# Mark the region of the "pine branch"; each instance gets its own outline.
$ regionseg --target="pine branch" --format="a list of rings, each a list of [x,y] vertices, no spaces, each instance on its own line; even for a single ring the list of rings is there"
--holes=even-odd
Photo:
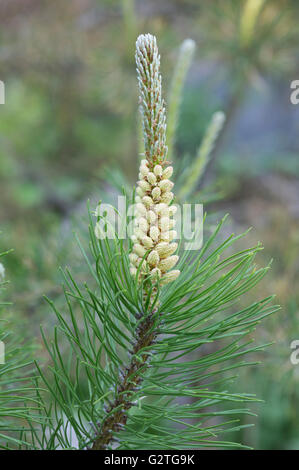
[[[261,321],[279,308],[272,304],[272,296],[247,306],[239,299],[261,280],[269,268],[256,268],[254,258],[261,249],[260,245],[235,253],[230,248],[241,236],[231,236],[215,245],[224,220],[222,220],[200,250],[180,252],[180,256],[173,253],[180,247],[172,240],[176,237],[173,220],[172,168],[166,161],[166,115],[162,93],[158,51],[155,38],[149,34],[138,38],[136,55],[145,146],[145,158],[141,163],[136,197],[137,215],[132,240],[124,240],[112,231],[110,240],[104,233],[111,225],[107,211],[102,213],[100,205],[95,211],[96,225],[89,211],[91,260],[78,236],[77,241],[90,274],[88,283],[79,286],[69,270],[63,273],[65,298],[68,315],[64,314],[48,299],[58,321],[51,341],[43,332],[43,339],[52,362],[47,374],[38,367],[45,388],[51,397],[51,402],[38,388],[36,397],[39,428],[35,425],[37,417],[28,418],[28,431],[21,436],[28,448],[57,449],[188,449],[213,446],[242,448],[241,444],[218,438],[229,432],[240,430],[239,416],[252,413],[243,404],[258,400],[253,396],[231,390],[231,371],[249,365],[244,356],[257,353],[266,345],[252,346],[252,332]],[[124,223],[129,225],[130,217],[126,211]],[[207,142],[206,148],[211,148],[212,136]]]

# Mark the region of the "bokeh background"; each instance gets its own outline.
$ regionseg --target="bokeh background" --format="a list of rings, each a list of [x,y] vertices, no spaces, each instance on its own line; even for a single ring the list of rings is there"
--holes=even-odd
[[[137,90],[134,61],[134,45],[138,33],[151,32],[157,36],[162,62],[163,82],[166,98],[180,45],[185,38],[192,38],[198,46],[185,84],[175,148],[176,159],[194,155],[214,111],[223,110],[228,117],[210,163],[198,187],[207,211],[221,215],[229,211],[231,216],[226,231],[241,232],[249,226],[253,227],[243,246],[262,240],[265,248],[259,262],[266,263],[273,257],[272,269],[255,294],[265,296],[276,291],[282,310],[264,323],[256,332],[257,343],[275,342],[263,355],[259,354],[260,366],[241,371],[242,390],[256,394],[266,402],[256,406],[255,428],[247,428],[236,438],[258,449],[299,449],[299,367],[290,363],[290,343],[299,337],[299,107],[290,103],[290,82],[299,78],[299,3],[295,0],[269,0],[248,2],[240,0],[0,0],[0,78],[5,84],[6,103],[0,107],[0,252],[12,247],[14,251],[5,260],[6,273],[11,283],[6,295],[12,303],[11,316],[29,332],[32,341],[40,342],[39,323],[50,325],[54,320],[42,298],[45,294],[60,303],[60,281],[58,266],[73,265],[79,276],[85,276],[73,237],[73,229],[84,225],[87,198],[93,202],[115,195],[120,182],[135,183],[138,162]]]

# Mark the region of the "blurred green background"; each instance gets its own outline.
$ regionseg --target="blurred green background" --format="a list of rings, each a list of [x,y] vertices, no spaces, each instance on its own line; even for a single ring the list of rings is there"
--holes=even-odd
[[[133,185],[136,178],[138,161],[137,90],[134,61],[134,47],[137,34],[148,32],[156,34],[162,59],[163,84],[166,98],[180,45],[185,38],[192,38],[198,46],[185,84],[175,148],[176,161],[194,155],[214,110],[223,110],[227,117],[225,125],[199,189],[204,194],[205,188],[215,187],[217,196],[210,198],[204,209],[218,214],[231,213],[228,231],[241,232],[249,226],[254,227],[243,246],[262,240],[265,246],[260,263],[273,259],[272,270],[258,289],[261,296],[276,292],[283,309],[256,332],[257,341],[276,343],[257,358],[263,362],[259,367],[244,369],[241,373],[242,390],[258,394],[266,402],[257,406],[256,426],[245,430],[242,440],[245,444],[263,449],[299,449],[299,367],[290,363],[290,343],[299,337],[299,107],[290,103],[290,82],[299,78],[299,3],[294,0],[208,0],[43,0],[0,0],[0,78],[5,84],[5,104],[0,106],[0,252],[12,247],[15,251],[5,259],[6,274],[12,283],[5,296],[14,303],[10,314],[39,340],[38,325],[54,321],[41,295],[45,294],[59,301],[60,292],[58,266],[71,265],[83,276],[72,230],[82,224],[88,198],[92,204],[106,197],[112,198],[116,191],[111,181],[125,178]]]

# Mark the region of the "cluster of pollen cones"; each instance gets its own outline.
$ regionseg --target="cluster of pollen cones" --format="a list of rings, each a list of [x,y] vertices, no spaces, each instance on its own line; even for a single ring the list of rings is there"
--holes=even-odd
[[[177,235],[173,228],[175,224],[173,217],[176,211],[176,206],[170,205],[174,196],[171,190],[174,184],[170,181],[173,171],[172,167],[158,164],[151,166],[147,160],[142,160],[140,167],[139,177],[136,200],[136,208],[137,212],[135,222],[136,226],[132,237],[133,243],[133,252],[129,255],[131,264],[131,273],[134,277],[138,274],[139,281],[146,275],[151,277],[155,281],[160,278],[160,285],[166,284],[176,279],[181,272],[178,270],[172,270],[178,261],[179,257],[173,253],[177,250],[177,243],[173,241]]]

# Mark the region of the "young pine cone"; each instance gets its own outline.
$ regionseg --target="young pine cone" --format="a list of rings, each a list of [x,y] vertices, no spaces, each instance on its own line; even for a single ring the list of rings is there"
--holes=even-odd
[[[130,256],[131,265],[130,269],[133,276],[138,275],[139,282],[147,276],[152,279],[155,284],[159,278],[161,285],[166,284],[176,279],[181,272],[173,269],[179,258],[175,253],[178,244],[173,241],[176,237],[173,216],[177,207],[171,205],[174,195],[172,191],[173,185],[171,178],[174,169],[166,163],[167,150],[166,143],[166,117],[165,104],[162,98],[162,89],[160,69],[160,58],[155,37],[149,34],[138,36],[136,44],[136,57],[137,73],[140,96],[140,107],[142,119],[145,159],[141,161],[136,199],[137,205],[136,223],[133,238],[133,250]],[[155,289],[153,289],[152,298],[155,294]]]

